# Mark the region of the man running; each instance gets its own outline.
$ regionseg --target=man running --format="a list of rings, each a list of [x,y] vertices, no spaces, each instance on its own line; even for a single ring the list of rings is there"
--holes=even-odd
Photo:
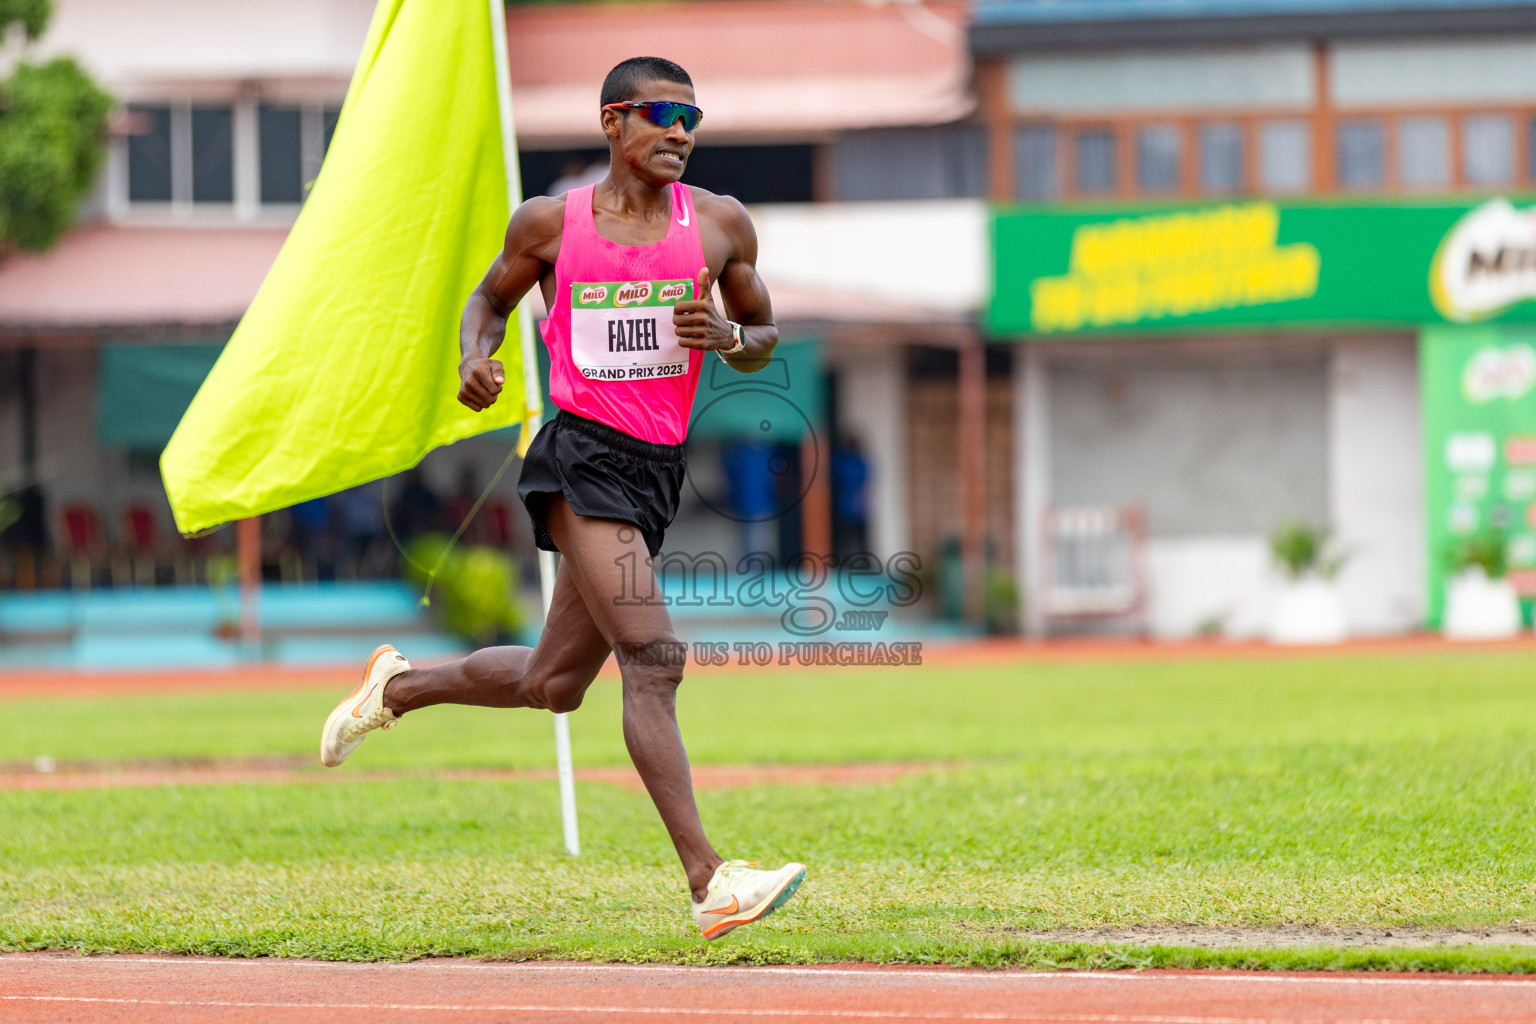
[[[627,748],[682,861],[691,893],[693,917],[710,940],[769,914],[796,892],[807,871],[801,863],[763,872],[742,861],[723,861],[707,840],[698,814],[674,708],[684,660],[664,604],[635,599],[658,591],[649,567],[676,512],[685,469],[683,446],[702,362],[711,350],[735,369],[750,373],[766,365],[779,337],[766,290],[755,269],[756,232],[739,201],[680,184],[701,116],[688,73],[670,60],[639,56],[612,69],[600,93],[600,123],[610,147],[607,179],[557,197],[528,199],[513,214],[502,251],[466,304],[461,327],[460,401],[477,412],[493,404],[506,383],[503,364],[493,358],[516,304],[537,283],[551,315],[540,327],[551,357],[550,394],[559,411],[533,439],[517,487],[533,522],[537,545],[562,556],[547,621],[536,647],[485,648],[454,664],[415,670],[388,644],[375,651],[358,686],[330,715],[322,733],[321,760],[338,766],[374,728],[390,728],[404,713],[441,703],[573,711],[611,652],[617,652],[623,683],[623,729]],[[651,579],[626,592],[625,575],[641,565]],[[711,298],[710,281],[717,281],[731,321],[720,314]]]

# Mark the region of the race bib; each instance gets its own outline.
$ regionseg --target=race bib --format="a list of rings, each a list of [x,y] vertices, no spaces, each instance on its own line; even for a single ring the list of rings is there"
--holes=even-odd
[[[571,286],[571,348],[574,365],[585,379],[599,381],[642,381],[681,376],[687,373],[690,352],[678,343],[673,322],[672,306],[693,296],[693,281],[681,280],[575,283]]]

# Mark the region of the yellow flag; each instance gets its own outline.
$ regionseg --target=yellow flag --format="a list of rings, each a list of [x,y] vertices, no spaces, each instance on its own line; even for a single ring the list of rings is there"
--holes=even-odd
[[[515,317],[500,352],[509,385],[493,408],[476,414],[458,403],[458,324],[465,300],[500,248],[510,211],[499,99],[496,48],[504,44],[500,4],[479,0],[380,0],[323,167],[303,210],[259,292],[161,455],[162,474],[178,527],[186,534],[331,493],[408,469],[430,449],[480,432],[521,422],[530,412],[516,383],[524,380]]]

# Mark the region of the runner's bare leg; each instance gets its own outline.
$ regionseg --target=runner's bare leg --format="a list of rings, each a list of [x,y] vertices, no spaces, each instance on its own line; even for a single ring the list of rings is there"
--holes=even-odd
[[[620,647],[631,654],[622,660],[624,734],[629,753],[674,843],[695,899],[703,899],[710,878],[722,860],[705,835],[696,806],[686,754],[675,717],[675,695],[683,673],[682,660],[666,656],[679,645],[664,604],[621,604],[627,586],[640,595],[657,593],[641,533],[629,524],[577,516],[561,495],[546,498],[545,526],[563,555],[548,623],[536,648],[489,648],[452,664],[400,674],[389,683],[384,703],[398,714],[440,702],[502,707],[544,707],[563,711],[575,708],[612,648]],[[639,580],[624,578],[627,568],[639,573]]]
[[[383,703],[398,715],[433,705],[446,703],[503,708],[532,707],[567,713],[579,707],[587,689],[611,652],[610,645],[592,620],[566,561],[562,559],[554,588],[548,621],[558,627],[544,630],[535,648],[512,646],[485,648],[455,662],[407,671],[389,680]]]
[[[631,653],[619,664],[623,682],[623,729],[629,753],[675,845],[695,900],[704,898],[709,881],[722,860],[706,838],[695,803],[688,762],[675,715],[676,689],[683,679],[683,659],[666,656],[681,646],[673,631],[666,606],[658,602],[625,605],[623,598],[658,593],[641,531],[625,523],[582,517],[574,513],[561,495],[547,499],[545,510],[546,527],[567,562],[592,618],[611,647]],[[631,574],[626,595],[626,570]]]

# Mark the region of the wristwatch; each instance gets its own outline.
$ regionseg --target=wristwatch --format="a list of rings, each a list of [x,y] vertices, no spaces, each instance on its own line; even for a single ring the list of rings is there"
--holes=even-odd
[[[745,346],[742,325],[733,321],[727,321],[731,327],[735,343],[730,349],[716,349],[717,353],[723,361],[728,357],[738,354],[744,350]]]

